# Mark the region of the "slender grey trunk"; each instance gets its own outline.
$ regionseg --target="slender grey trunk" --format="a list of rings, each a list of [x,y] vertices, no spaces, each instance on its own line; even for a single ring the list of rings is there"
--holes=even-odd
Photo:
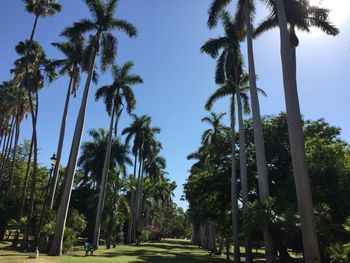
[[[140,162],[141,168],[141,173],[139,185],[139,188],[137,200],[137,204],[136,211],[137,211],[136,226],[140,225],[139,224],[140,219],[142,215],[141,213],[142,211],[142,202],[143,190],[144,166],[144,160],[143,158],[141,164]]]
[[[258,178],[259,192],[259,196],[262,201],[266,199],[270,196],[269,189],[269,179],[268,179],[266,162],[265,149],[263,130],[260,111],[259,100],[257,90],[255,65],[254,58],[252,30],[251,17],[251,11],[247,10],[246,20],[247,32],[247,44],[248,56],[249,76],[250,90],[251,104],[253,120],[254,140],[256,152],[256,158]],[[275,251],[272,238],[267,226],[265,226],[263,230],[264,241],[266,253],[266,262],[275,262]]]
[[[96,46],[94,46],[91,54],[88,75],[84,89],[81,105],[76,123],[72,144],[69,157],[68,165],[67,165],[65,182],[63,192],[59,206],[57,214],[56,226],[53,241],[49,253],[50,256],[57,256],[62,255],[64,232],[67,217],[71,194],[73,184],[74,180],[78,157],[85,120],[86,110],[87,105],[90,86],[93,74],[94,67],[97,53]],[[96,35],[94,39],[98,39],[98,35]]]
[[[0,185],[1,187],[3,176],[4,170],[7,163],[8,157],[11,147],[13,138],[15,121],[15,117],[13,117],[9,128],[6,144],[2,154],[1,164],[0,175]]]
[[[5,128],[3,128],[4,132],[3,130],[2,141],[2,149],[0,159],[0,169],[1,169],[3,161],[3,159],[6,147],[6,143],[8,139],[9,131],[9,120],[6,120],[5,124]],[[0,177],[1,179],[1,175],[0,173]]]
[[[70,78],[70,79],[67,91],[66,97],[63,114],[62,116],[60,132],[58,145],[56,153],[56,163],[54,169],[49,192],[47,203],[49,209],[52,209],[54,204],[56,190],[58,178],[59,178],[59,171],[61,160],[63,146],[64,142],[66,125],[68,111],[71,93],[71,89],[73,81],[73,73]]]
[[[134,189],[132,187],[131,192],[130,208],[131,208],[129,221],[128,224],[127,241],[127,243],[132,243],[132,228],[134,227],[134,223],[133,221],[134,217],[134,213],[135,193]],[[137,162],[138,153],[136,151],[135,155],[134,164],[134,170],[133,179],[135,179],[136,178]]]
[[[305,143],[297,89],[296,68],[296,58],[295,49],[291,46],[289,33],[287,23],[284,1],[277,0],[276,3],[278,14],[280,31],[281,47],[281,56],[286,107],[287,111],[287,116],[288,128],[291,151],[294,177],[299,211],[300,216],[304,253],[304,259],[306,263],[318,263],[321,261],[316,230],[315,221],[313,210],[313,203],[309,178],[307,161],[305,151]]]
[[[33,134],[32,132],[33,140],[33,147],[34,151],[33,154],[34,158],[33,163],[33,168],[31,186],[30,200],[29,207],[29,213],[27,222],[25,230],[23,236],[22,248],[26,249],[28,245],[29,230],[30,230],[31,223],[33,219],[34,208],[34,204],[36,196],[37,171],[37,140],[36,125],[38,110],[38,105],[39,101],[38,98],[38,94],[36,91],[36,103],[35,112],[34,110],[33,99],[30,91],[29,94],[30,107],[32,118]]]
[[[138,213],[139,201],[140,189],[141,179],[142,161],[142,154],[140,149],[139,163],[137,185],[135,197],[134,207],[133,222],[134,226],[132,230],[132,239],[135,240],[136,240],[137,231],[138,225]]]
[[[22,195],[19,209],[18,218],[19,219],[18,221],[23,217],[24,211],[25,202],[26,198],[28,183],[29,176],[31,164],[31,160],[33,149],[33,142],[34,137],[32,136],[30,147],[30,150],[27,162],[27,164],[25,176],[25,180],[24,182]]]
[[[231,195],[232,217],[232,229],[233,233],[234,253],[234,261],[235,263],[239,263],[240,261],[240,246],[239,241],[238,218],[238,205],[237,200],[238,196],[237,185],[236,162],[235,149],[235,122],[234,95],[232,95],[231,102],[231,158],[231,163],[232,167],[231,172]]]
[[[246,142],[244,129],[243,108],[241,98],[241,93],[239,84],[239,80],[236,85],[236,92],[238,112],[239,130],[239,136],[240,152],[239,150],[240,158],[240,166],[241,188],[242,193],[243,215],[243,224],[245,225],[247,223],[247,219],[248,187],[247,163]],[[252,262],[252,252],[250,242],[250,234],[248,231],[244,231],[245,241],[245,262]]]
[[[20,132],[20,126],[19,113],[16,119],[15,139],[14,147],[12,155],[13,155],[13,158],[11,166],[9,182],[7,193],[6,192],[7,198],[11,193],[13,185],[14,173],[15,168],[17,151],[19,138]]]
[[[98,249],[99,244],[100,230],[102,217],[103,213],[104,203],[106,192],[108,180],[108,174],[110,163],[111,150],[112,146],[113,132],[114,121],[115,111],[114,107],[112,107],[112,113],[110,123],[110,127],[109,131],[107,148],[105,156],[101,182],[99,192],[100,190],[99,195],[95,222],[93,240],[92,244],[94,249]]]
[[[209,247],[209,251],[214,254],[217,254],[216,238],[216,234],[215,227],[211,224],[209,222],[208,227],[208,239]]]

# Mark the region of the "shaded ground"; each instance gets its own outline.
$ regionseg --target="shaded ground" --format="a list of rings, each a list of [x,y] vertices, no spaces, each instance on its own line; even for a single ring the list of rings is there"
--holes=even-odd
[[[208,252],[197,248],[198,247],[192,245],[187,241],[181,240],[168,240],[157,243],[147,243],[136,246],[131,246],[121,245],[116,248],[112,248],[108,250],[102,248],[97,251],[95,251],[94,256],[84,257],[85,253],[83,249],[70,252],[69,254],[62,257],[55,257],[41,256],[39,260],[32,260],[28,259],[28,254],[17,252],[4,248],[4,243],[0,249],[0,263],[22,263],[26,262],[69,263],[91,263],[95,262],[100,263],[108,263],[112,262],[125,263],[134,263],[138,262],[153,263],[186,263],[227,262],[223,257],[213,257],[209,256]]]

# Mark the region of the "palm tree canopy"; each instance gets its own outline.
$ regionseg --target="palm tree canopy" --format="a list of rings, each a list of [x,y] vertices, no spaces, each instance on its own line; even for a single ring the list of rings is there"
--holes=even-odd
[[[40,16],[44,17],[53,16],[61,11],[62,7],[58,2],[57,0],[22,0],[25,2],[25,6],[26,10],[30,13],[32,13],[36,16]]]
[[[292,45],[296,47],[298,46],[299,42],[298,38],[296,34],[295,29],[296,28],[301,31],[310,32],[312,27],[318,28],[327,34],[334,36],[338,34],[339,30],[333,25],[329,19],[329,14],[330,10],[310,5],[308,0],[286,0],[285,3],[286,15],[287,21],[290,26],[290,40]],[[270,14],[264,21],[259,24],[254,33],[255,38],[256,37],[269,30],[278,27],[278,22],[277,9],[276,5],[275,0],[266,0],[266,3],[270,10]]]
[[[134,114],[132,114],[133,121],[130,126],[126,128],[122,131],[122,135],[126,135],[126,144],[129,144],[130,140],[134,137],[134,142],[132,150],[133,154],[135,155],[141,152],[144,153],[147,151],[146,147],[161,148],[161,144],[154,139],[154,135],[160,132],[160,128],[156,127],[151,127],[151,117],[147,115],[138,116]]]
[[[87,5],[92,16],[92,19],[82,19],[64,30],[61,35],[63,35],[72,38],[90,33],[94,35],[90,37],[88,52],[91,52],[92,48],[96,49],[97,53],[100,53],[101,57],[101,69],[104,71],[113,64],[117,53],[118,41],[116,37],[111,33],[116,30],[125,32],[129,37],[137,37],[137,30],[134,25],[124,20],[114,18],[115,11],[119,2],[118,0],[110,0],[105,3],[101,0],[84,0]]]
[[[207,23],[209,28],[211,29],[216,26],[219,20],[221,15],[228,6],[232,1],[233,0],[212,0],[212,2],[208,11],[208,19]],[[237,0],[236,3],[236,19],[237,23],[241,26],[238,28],[242,29],[243,24],[245,20],[247,13],[247,11],[249,11],[251,18],[252,20],[252,18],[255,13],[255,1],[253,0]]]
[[[105,152],[107,148],[108,140],[108,132],[104,129],[100,129],[96,130],[90,130],[89,134],[92,140],[84,143],[81,147],[82,153],[79,159],[78,164],[82,170],[84,174],[85,178],[83,179],[84,183],[90,182],[99,185],[101,181],[102,168],[104,163]],[[126,166],[133,164],[128,156],[129,152],[129,148],[125,145],[123,145],[119,139],[113,139],[112,144],[111,156],[110,165],[110,171],[118,166],[125,174],[126,170]]]
[[[210,111],[213,107],[215,102],[225,97],[234,95],[236,93],[235,88],[235,83],[232,81],[228,80],[228,81],[219,87],[217,89],[208,99],[205,105],[206,110]],[[247,73],[243,73],[240,78],[240,83],[241,97],[243,105],[243,109],[246,114],[250,114],[249,98],[248,94],[249,90],[249,76]],[[257,89],[257,90],[261,95],[266,96],[268,95],[262,90],[263,89],[257,88]]]
[[[53,61],[54,66],[60,69],[58,74],[64,75],[68,74],[72,79],[72,93],[75,97],[76,93],[79,86],[82,68],[82,64],[84,57],[85,51],[84,42],[83,38],[79,37],[80,38],[75,38],[70,40],[66,42],[55,42],[51,44],[58,49],[64,56],[65,58]]]
[[[96,92],[95,96],[96,100],[103,98],[104,103],[106,107],[106,110],[110,116],[113,110],[118,111],[124,106],[123,101],[125,101],[126,109],[129,114],[135,109],[136,105],[136,100],[134,94],[132,90],[133,85],[144,83],[142,79],[139,75],[132,74],[131,71],[134,65],[132,61],[127,61],[121,68],[116,65],[112,67],[113,83],[110,85],[104,86],[99,88]]]
[[[201,48],[201,52],[209,55],[213,58],[218,58],[216,67],[215,80],[217,84],[223,84],[230,76],[235,78],[235,70],[234,72],[235,65],[239,65],[241,61],[240,45],[240,41],[243,36],[238,33],[238,29],[237,25],[228,12],[223,12],[220,17],[224,28],[225,35],[221,37],[209,39]],[[219,55],[220,51],[222,53]]]
[[[14,79],[20,83],[23,83],[26,89],[32,92],[39,89],[43,87],[46,79],[51,82],[56,79],[57,75],[55,71],[55,67],[51,60],[48,60],[44,51],[42,47],[38,42],[26,40],[27,41],[20,41],[15,47],[17,54],[21,57],[14,62],[14,67],[11,71],[14,77]]]
[[[210,115],[203,118],[202,121],[210,125],[212,127],[204,131],[204,132],[202,136],[202,142],[204,145],[215,144],[217,136],[219,135],[224,127],[221,122],[226,113],[216,114],[215,112],[211,112]]]

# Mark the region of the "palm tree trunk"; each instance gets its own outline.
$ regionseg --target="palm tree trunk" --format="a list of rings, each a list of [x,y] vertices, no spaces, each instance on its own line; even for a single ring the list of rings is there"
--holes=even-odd
[[[2,154],[1,164],[0,175],[0,187],[1,187],[3,176],[4,170],[7,163],[8,157],[11,147],[14,133],[15,117],[13,117],[9,128],[6,145],[4,150]]]
[[[32,121],[33,131],[32,130],[33,142],[34,153],[33,168],[31,186],[30,200],[29,207],[29,213],[27,222],[25,230],[23,236],[22,248],[26,249],[28,245],[28,241],[30,228],[33,217],[34,207],[35,197],[37,178],[37,142],[36,123],[38,111],[38,105],[39,101],[38,98],[38,94],[36,91],[36,106],[34,110],[33,98],[31,92],[27,92],[29,93],[30,108],[32,117]]]
[[[259,196],[262,201],[266,199],[270,196],[269,189],[269,181],[267,173],[264,138],[263,129],[261,121],[261,116],[260,111],[259,100],[257,91],[256,76],[254,56],[253,43],[253,37],[251,19],[251,11],[247,8],[246,22],[247,30],[247,44],[248,58],[249,74],[250,92],[253,121],[254,138],[256,153],[256,158],[258,178],[259,192]],[[272,238],[266,225],[263,230],[264,241],[266,254],[266,262],[275,262],[275,251]],[[250,259],[250,263],[253,258]]]
[[[142,160],[142,154],[140,150],[139,162],[138,173],[137,185],[135,197],[134,210],[134,217],[133,221],[134,225],[132,233],[132,239],[136,241],[136,237],[138,229],[139,205],[139,199],[141,184],[141,178]]]
[[[239,263],[240,261],[240,246],[239,242],[238,219],[238,205],[237,200],[238,196],[237,187],[236,162],[235,149],[235,123],[234,96],[232,96],[231,101],[231,141],[232,139],[231,146],[231,163],[232,167],[231,172],[231,195],[232,217],[232,229],[233,233],[234,253],[234,261],[235,263]]]
[[[26,198],[28,183],[29,176],[31,164],[31,160],[33,149],[33,142],[34,137],[32,136],[28,158],[26,170],[25,179],[23,187],[23,190],[20,204],[18,216],[18,221],[23,217],[24,211],[25,202]]]
[[[304,136],[297,89],[296,70],[296,60],[295,49],[291,46],[287,24],[284,1],[276,0],[279,21],[281,44],[281,55],[283,74],[284,87],[289,137],[291,150],[294,177],[300,217],[304,252],[304,259],[306,263],[316,263],[320,262],[320,255],[313,211],[313,204],[306,157]]]
[[[73,81],[73,73],[70,78],[70,79],[67,91],[64,109],[61,122],[61,126],[60,130],[59,139],[56,155],[56,163],[54,169],[51,183],[49,192],[47,204],[49,209],[52,209],[54,204],[56,188],[57,187],[57,183],[59,176],[59,171],[62,153],[63,146],[64,142],[66,125],[68,111],[71,93],[71,89]]]
[[[16,123],[15,136],[15,140],[13,152],[12,154],[13,156],[9,178],[9,183],[6,195],[7,195],[7,198],[11,193],[13,185],[14,173],[14,167],[15,169],[17,151],[19,138],[20,132],[20,125],[19,114],[17,114]]]
[[[240,159],[240,166],[241,188],[242,193],[243,215],[243,224],[245,225],[247,221],[247,217],[248,189],[248,184],[247,165],[246,142],[244,128],[243,110],[241,98],[241,94],[240,90],[239,81],[237,81],[236,85],[236,92],[238,112],[239,128]],[[247,231],[245,231],[245,262],[252,262],[252,252],[250,242],[250,233]]]
[[[139,182],[139,188],[137,200],[136,213],[136,221],[135,219],[136,225],[136,231],[137,229],[139,224],[142,217],[142,205],[143,197],[144,175],[144,158],[143,158],[141,163],[140,164],[141,169],[141,174]]]
[[[128,243],[132,243],[132,229],[134,226],[133,217],[134,219],[134,210],[135,196],[135,192],[132,187],[131,191],[131,195],[130,206],[131,210],[130,217],[128,223],[127,244]],[[133,179],[137,178],[136,177],[137,161],[138,154],[136,151],[135,155],[134,164],[134,172]]]
[[[94,249],[98,249],[100,233],[101,222],[103,213],[104,203],[106,193],[108,178],[108,174],[110,163],[111,150],[112,146],[114,121],[115,111],[114,107],[112,107],[112,113],[110,123],[110,127],[109,131],[107,148],[105,156],[101,182],[99,191],[99,195],[97,208],[95,224],[94,231],[93,240],[92,244]]]
[[[9,134],[9,130],[8,128],[9,124],[9,120],[6,120],[5,125],[4,129],[3,127],[2,142],[2,149],[0,159],[0,169],[1,169],[3,161],[3,157],[5,152],[7,139]]]
[[[66,171],[66,177],[62,197],[59,206],[57,214],[56,226],[53,241],[51,247],[49,251],[49,255],[54,256],[62,255],[63,240],[66,221],[67,217],[71,194],[73,184],[74,180],[78,157],[81,141],[85,120],[86,110],[90,86],[93,74],[94,67],[97,53],[96,47],[93,47],[91,54],[87,80],[85,86],[82,99],[81,105],[76,123],[72,144],[69,157],[68,165]]]

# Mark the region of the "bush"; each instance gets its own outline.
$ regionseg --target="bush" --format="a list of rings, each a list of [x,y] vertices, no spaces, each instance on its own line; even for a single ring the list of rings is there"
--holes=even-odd
[[[337,243],[330,245],[327,250],[328,255],[329,254],[331,261],[331,262],[342,263],[350,263],[350,243],[340,244],[342,243]],[[350,234],[350,217],[348,217],[343,227],[345,231],[345,232]]]
[[[64,253],[65,253],[75,245],[75,241],[77,240],[79,235],[83,232],[86,227],[87,223],[85,219],[84,215],[80,214],[77,210],[73,209],[70,209],[67,220],[67,222],[64,235],[63,252]]]

